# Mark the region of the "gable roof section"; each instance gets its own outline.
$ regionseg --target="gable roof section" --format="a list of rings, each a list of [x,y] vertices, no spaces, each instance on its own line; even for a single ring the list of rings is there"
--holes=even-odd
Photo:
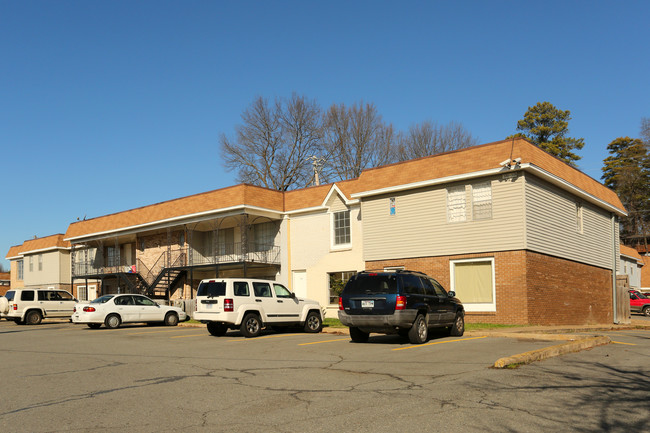
[[[636,260],[637,264],[643,266],[644,264],[643,258],[641,256],[636,249],[621,244],[620,247],[620,254],[621,256],[625,256],[631,259]]]
[[[23,242],[23,244],[11,247],[5,258],[8,259],[16,258],[32,253],[45,250],[56,249],[67,249],[71,247],[70,242],[64,240],[64,234],[56,234],[49,236],[27,240]]]
[[[64,238],[71,239],[89,234],[109,232],[115,230],[138,226],[206,212],[224,210],[236,206],[254,206],[283,212],[283,201],[282,192],[245,184],[230,187],[171,200],[130,210],[73,223],[68,228]]]
[[[501,163],[509,159],[521,158],[520,165],[529,164],[542,170],[608,204],[623,214],[627,213],[616,193],[590,177],[524,139],[515,138],[472,147],[375,168],[363,171],[359,179],[354,197],[384,193],[395,187],[415,187],[428,181],[452,178],[472,173],[505,171]]]

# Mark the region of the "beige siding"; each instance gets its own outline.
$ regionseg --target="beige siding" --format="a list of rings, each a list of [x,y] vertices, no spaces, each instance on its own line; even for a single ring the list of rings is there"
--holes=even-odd
[[[618,245],[617,241],[612,239],[612,221],[609,213],[577,198],[562,190],[532,176],[526,175],[526,229],[527,249],[538,252],[605,268],[611,268],[614,255],[614,245]],[[582,204],[583,224],[582,233],[578,232],[576,203]]]
[[[523,249],[524,245],[523,178],[508,179],[498,176],[449,185],[400,192],[393,194],[364,199],[362,203],[362,214],[364,237],[364,256],[365,260],[419,257]],[[492,219],[472,221],[471,203],[472,199],[470,185],[490,180],[492,188]],[[466,185],[467,221],[450,224],[447,219],[447,186]],[[390,197],[395,197],[396,215],[390,215]]]
[[[332,195],[327,204],[328,207],[330,212],[335,212],[344,211],[348,210],[348,208],[338,195],[339,194],[332,194]]]

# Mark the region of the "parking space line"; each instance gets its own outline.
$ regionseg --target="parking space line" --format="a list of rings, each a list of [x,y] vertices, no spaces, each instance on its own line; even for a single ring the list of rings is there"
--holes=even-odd
[[[333,342],[342,341],[348,341],[351,339],[349,338],[342,338],[344,339],[340,339],[328,340],[320,341],[305,343],[301,343],[297,345],[301,346],[317,344]]]
[[[201,333],[203,334],[193,334],[187,335],[173,336],[169,338],[181,338],[194,337],[203,336],[207,336],[210,334],[206,333]]]
[[[173,332],[177,332],[180,330],[176,329],[172,329],[174,330],[164,330],[152,331],[132,332],[128,332],[129,335],[138,335],[145,334],[160,333]]]
[[[611,342],[615,344],[630,345],[638,345],[633,343],[628,343],[615,341],[612,340]]]
[[[481,336],[479,337],[473,337],[462,339],[451,340],[441,341],[423,344],[417,345],[413,345],[405,347],[398,348],[392,349],[394,351],[410,349],[417,348],[439,344],[465,341],[477,339],[487,338],[487,336]]]
[[[303,334],[281,334],[277,335],[271,335],[259,337],[251,338],[244,338],[233,340],[229,340],[230,342],[251,341],[259,340],[263,339],[274,338],[288,337],[292,336],[305,335]]]

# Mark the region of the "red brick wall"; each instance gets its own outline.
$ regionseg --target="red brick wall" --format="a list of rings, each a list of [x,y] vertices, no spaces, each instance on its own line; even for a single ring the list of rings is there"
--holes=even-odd
[[[493,257],[495,265],[496,295],[496,312],[487,313],[471,312],[466,313],[466,322],[471,323],[529,324],[542,325],[612,323],[611,271],[527,251],[515,251],[433,257],[427,257],[366,262],[366,269],[380,269],[393,266],[403,266],[407,269],[423,272],[435,278],[446,288],[450,288],[450,261],[454,260],[485,257]]]
[[[613,319],[612,284],[611,271],[579,263],[535,253],[527,252],[528,271],[527,280],[529,313],[530,323],[549,325],[612,323]]]

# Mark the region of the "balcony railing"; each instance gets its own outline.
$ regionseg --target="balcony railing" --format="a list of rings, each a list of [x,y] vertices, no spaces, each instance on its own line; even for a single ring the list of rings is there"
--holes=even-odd
[[[172,250],[168,261],[168,251],[163,252],[154,264],[149,267],[139,259],[133,264],[122,263],[117,265],[106,259],[106,265],[102,265],[100,260],[84,261],[74,261],[73,276],[87,276],[107,274],[138,272],[147,280],[154,278],[163,269],[170,267],[199,266],[203,265],[251,262],[276,265],[280,264],[281,256],[280,246],[251,242],[247,243],[218,244],[216,254],[194,249],[180,249]]]

